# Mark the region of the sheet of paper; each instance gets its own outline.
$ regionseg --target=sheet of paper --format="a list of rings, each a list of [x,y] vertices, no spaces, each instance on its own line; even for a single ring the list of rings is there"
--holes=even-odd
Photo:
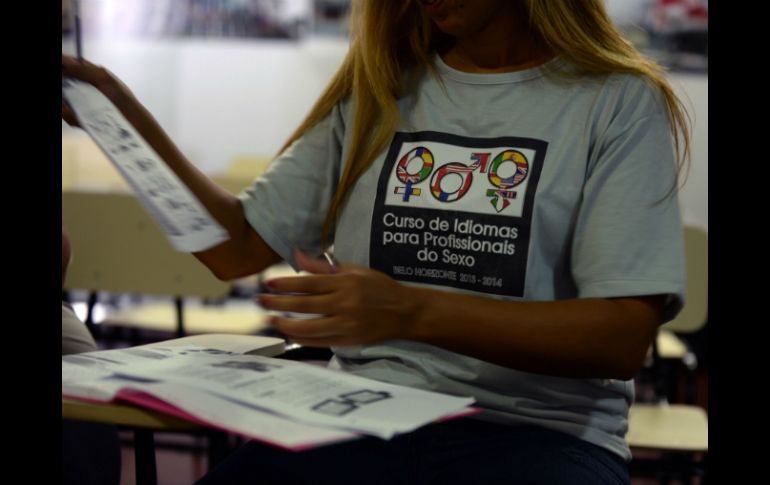
[[[159,367],[180,365],[180,360],[189,356],[193,359],[202,352],[211,355],[230,355],[230,352],[208,349],[195,345],[175,345],[165,348],[136,347],[62,356],[62,396],[97,402],[111,402],[118,399],[230,432],[286,449],[297,451],[344,440],[356,439],[359,435],[351,432],[299,423],[202,390],[164,380],[137,377],[132,373],[137,371],[150,373]]]
[[[230,351],[236,354],[247,354],[273,356],[282,354],[285,350],[286,341],[281,338],[256,335],[226,334],[220,334],[208,333],[204,334],[190,335],[161,342],[156,342],[140,346],[139,348],[146,347],[150,348],[174,346],[195,345]]]
[[[205,250],[229,239],[228,233],[218,224],[194,195],[108,99],[92,85],[74,79],[62,79],[62,94],[76,115],[81,126],[104,152],[133,189],[142,204],[164,230],[174,248],[182,252],[193,252]]]
[[[182,346],[175,348],[153,348],[139,347],[106,351],[96,351],[62,356],[62,395],[104,402],[111,402],[119,390],[133,381],[120,378],[128,373],[129,369],[135,371],[143,368],[151,370],[163,365],[179,365],[173,362],[172,357],[176,355],[185,355],[189,348]],[[193,349],[201,349],[196,345]]]
[[[213,393],[306,423],[356,431],[388,439],[396,434],[411,431],[418,427],[465,408],[474,401],[470,398],[462,398],[379,382],[350,374],[296,362],[257,356],[250,357],[235,355],[225,359],[202,355],[182,366],[157,369],[152,376],[208,390]]]
[[[472,398],[452,396],[394,385],[304,363],[258,356],[244,356],[221,351],[214,351],[191,345],[183,347],[153,348],[151,352],[164,357],[138,355],[135,349],[121,349],[84,354],[89,362],[100,359],[99,365],[102,371],[110,370],[113,374],[88,382],[65,382],[65,364],[74,365],[71,358],[63,361],[63,393],[68,390],[80,390],[74,385],[113,389],[117,380],[123,380],[126,386],[167,383],[209,393],[244,407],[253,408],[254,412],[269,413],[302,423],[377,436],[387,439],[464,410],[473,402]],[[184,395],[173,393],[167,396],[169,403],[182,407],[189,404]]]
[[[225,399],[200,390],[193,389],[187,386],[167,382],[160,384],[134,384],[119,393],[121,399],[135,404],[196,422],[203,425],[219,429],[282,448],[297,451],[335,442],[357,439],[360,435],[350,432],[329,428],[308,425],[256,410],[252,407]],[[152,398],[133,392],[138,391],[149,394]],[[167,403],[173,403],[174,410]]]

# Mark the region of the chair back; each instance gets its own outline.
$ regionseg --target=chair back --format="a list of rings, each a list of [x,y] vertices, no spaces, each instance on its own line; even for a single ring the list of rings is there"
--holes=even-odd
[[[65,288],[120,293],[134,293],[179,296],[197,296],[205,298],[222,298],[230,292],[231,284],[217,279],[205,266],[189,253],[180,253],[173,249],[165,234],[133,194],[102,192],[66,192],[62,192],[62,219],[70,237],[73,255],[65,283]]]
[[[692,333],[698,331],[706,324],[708,316],[708,235],[706,231],[700,228],[692,226],[686,226],[684,230],[686,277],[686,302],[680,313],[672,320],[661,327],[677,333]]]
[[[246,178],[252,180],[263,173],[272,161],[272,157],[266,156],[249,156],[248,155],[233,157],[224,174],[235,177]]]
[[[217,174],[209,177],[217,184],[233,195],[237,195],[244,189],[252,185],[253,182],[256,177],[248,177],[244,175]]]

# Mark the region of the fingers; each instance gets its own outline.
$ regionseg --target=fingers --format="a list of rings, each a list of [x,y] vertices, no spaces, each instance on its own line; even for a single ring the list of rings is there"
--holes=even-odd
[[[79,123],[74,113],[66,102],[62,101],[62,119],[67,123],[72,126],[79,127]]]
[[[323,275],[308,275],[304,276],[296,276],[276,278],[266,281],[265,284],[272,293],[298,293],[321,294],[330,293],[336,289],[336,280],[331,277]]]
[[[333,305],[333,301],[331,297],[327,295],[260,295],[258,298],[260,305],[266,309],[285,312],[304,313],[327,313]]]
[[[399,287],[389,278],[382,273],[352,264],[340,265],[333,271],[335,265],[324,260],[311,257],[298,250],[295,255],[298,266],[308,272],[315,273],[305,276],[278,278],[267,281],[266,285],[272,293],[260,295],[258,299],[264,308],[282,312],[290,312],[322,315],[318,318],[297,319],[278,316],[271,318],[270,323],[276,330],[293,341],[302,345],[324,347],[335,345],[358,345],[393,338],[403,334],[404,311],[400,310],[401,299],[398,292]]]
[[[85,60],[79,59],[63,54],[62,55],[62,75],[64,76],[79,77],[75,74],[88,70],[88,67]]]
[[[69,70],[74,69],[93,68],[98,67],[85,59],[79,58],[69,55],[62,53],[62,70],[66,69]]]
[[[62,76],[74,78],[96,85],[103,83],[111,79],[111,75],[105,68],[96,65],[84,59],[79,59],[62,54]]]
[[[297,263],[301,270],[316,274],[331,274],[337,272],[336,267],[331,265],[330,262],[325,259],[313,258],[306,253],[298,249],[293,252]]]
[[[271,325],[288,339],[303,346],[312,347],[325,347],[349,345],[356,345],[364,342],[360,336],[347,335],[340,319],[333,317],[327,317],[301,320],[278,317],[274,317],[269,321]]]
[[[297,339],[302,338],[307,339],[328,338],[341,334],[340,330],[339,319],[335,317],[324,317],[309,319],[295,319],[276,316],[271,318],[270,325],[280,332],[293,339]]]
[[[332,336],[334,337],[308,338],[292,338],[291,341],[305,347],[316,347],[327,348],[335,346],[346,346],[359,345],[361,342],[351,337],[341,336]]]
[[[81,61],[71,56],[62,53],[62,69],[68,69],[70,68]]]

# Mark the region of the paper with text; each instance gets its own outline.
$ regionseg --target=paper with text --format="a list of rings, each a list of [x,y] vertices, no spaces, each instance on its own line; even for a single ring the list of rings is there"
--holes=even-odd
[[[189,396],[205,392],[209,401],[257,413],[260,419],[271,416],[310,426],[377,436],[388,439],[397,434],[411,431],[425,424],[466,411],[473,401],[471,397],[458,397],[375,381],[343,372],[292,361],[259,356],[248,356],[192,345],[188,346],[117,349],[62,357],[62,392],[66,397],[112,400],[122,387],[148,392],[201,418],[206,414],[209,422],[225,426],[213,413],[217,407],[201,409],[202,401]],[[168,392],[167,386],[189,389],[189,392]]]
[[[71,79],[62,79],[62,95],[76,115],[82,128],[91,136],[134,190],[140,202],[164,230],[174,248],[181,252],[195,252],[205,250],[229,239],[228,233],[212,217],[200,202],[111,102],[100,91],[90,84]]]
[[[119,393],[121,400],[169,414],[207,426],[238,434],[245,437],[290,450],[299,451],[321,445],[360,438],[359,434],[347,431],[301,423],[259,410],[241,403],[231,401],[188,386],[166,382],[158,384],[136,384],[124,387]],[[166,403],[170,403],[181,412],[169,412],[168,406],[159,406],[146,399],[140,399],[133,391],[140,391]]]

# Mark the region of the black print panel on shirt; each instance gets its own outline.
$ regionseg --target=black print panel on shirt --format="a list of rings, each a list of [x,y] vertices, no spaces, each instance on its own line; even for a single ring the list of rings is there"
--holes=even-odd
[[[519,297],[523,295],[534,198],[547,146],[545,141],[518,137],[471,138],[436,132],[396,133],[386,157],[378,184],[371,231],[370,266],[399,280],[424,283],[472,290],[483,293]]]

